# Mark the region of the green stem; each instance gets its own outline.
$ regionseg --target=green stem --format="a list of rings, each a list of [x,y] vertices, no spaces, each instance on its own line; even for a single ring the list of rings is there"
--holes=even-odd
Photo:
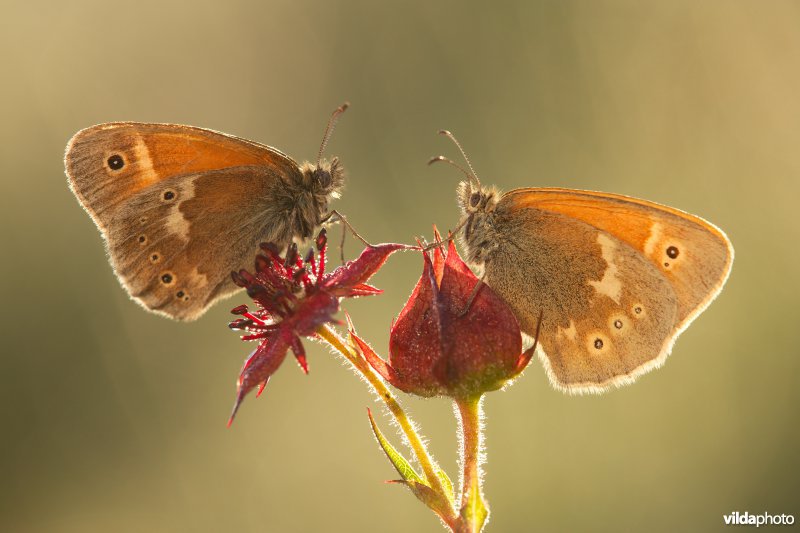
[[[462,439],[461,459],[463,470],[462,476],[460,518],[456,529],[457,533],[477,533],[481,531],[489,513],[488,507],[483,498],[481,487],[481,453],[483,436],[481,427],[482,409],[482,395],[471,398],[463,398],[455,400],[460,416]]]
[[[412,422],[381,378],[364,359],[348,347],[335,330],[326,324],[320,327],[317,334],[353,365],[367,380],[374,389],[391,412],[405,435],[424,473],[427,482],[432,489],[440,494],[447,494],[439,477],[436,473],[437,468],[420,437],[415,430]]]

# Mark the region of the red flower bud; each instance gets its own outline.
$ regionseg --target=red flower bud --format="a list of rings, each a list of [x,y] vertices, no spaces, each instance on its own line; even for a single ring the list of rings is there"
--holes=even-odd
[[[452,241],[446,256],[437,248],[432,262],[428,253],[423,253],[424,267],[422,275],[409,299],[391,330],[388,363],[382,360],[362,341],[353,335],[368,362],[390,383],[402,391],[427,397],[441,395],[457,398],[467,398],[498,389],[521,372],[530,360],[535,347],[521,354],[522,342],[519,325],[511,309],[491,288],[480,281],[460,258]]]

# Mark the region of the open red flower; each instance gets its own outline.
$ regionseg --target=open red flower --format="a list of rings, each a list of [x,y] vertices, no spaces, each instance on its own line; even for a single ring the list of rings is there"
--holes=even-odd
[[[523,353],[520,329],[512,310],[489,286],[484,285],[474,292],[481,282],[461,259],[451,241],[446,257],[437,247],[433,254],[433,262],[428,253],[423,253],[424,263],[423,273],[414,290],[391,330],[388,363],[379,358],[367,344],[351,333],[368,362],[387,381],[402,391],[427,397],[441,395],[457,398],[470,398],[501,387],[524,369],[535,351],[535,346]]]
[[[234,308],[231,313],[243,316],[229,324],[230,329],[247,331],[242,340],[259,341],[259,346],[253,351],[245,362],[238,380],[236,401],[229,422],[229,426],[247,392],[258,386],[261,393],[270,377],[281,365],[289,349],[293,352],[302,370],[307,373],[308,367],[301,337],[313,337],[323,324],[336,322],[333,316],[338,310],[340,298],[378,294],[382,291],[365,283],[379,270],[392,252],[410,247],[402,244],[383,244],[366,247],[358,258],[329,273],[325,272],[327,240],[324,228],[316,238],[317,256],[311,249],[304,260],[299,256],[296,244],[292,245],[283,258],[275,245],[268,243],[260,245],[263,253],[256,256],[254,274],[244,270],[232,273],[232,279],[239,286],[244,288],[257,305],[257,309],[252,311],[245,304]]]

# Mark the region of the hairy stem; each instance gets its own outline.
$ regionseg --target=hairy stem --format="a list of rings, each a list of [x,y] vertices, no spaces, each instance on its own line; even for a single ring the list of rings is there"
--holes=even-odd
[[[456,529],[457,533],[476,533],[481,531],[489,512],[488,507],[483,498],[481,487],[481,476],[483,435],[481,425],[482,403],[482,395],[471,398],[456,399],[455,402],[460,415],[460,428],[462,433],[461,444],[461,461],[463,470],[461,482],[461,502],[459,523]]]
[[[347,345],[331,327],[327,324],[320,327],[317,334],[353,365],[366,379],[378,394],[393,415],[407,439],[424,473],[427,482],[432,489],[440,494],[447,494],[439,477],[436,473],[437,468],[420,437],[415,430],[412,422],[381,378],[366,361],[351,349]]]

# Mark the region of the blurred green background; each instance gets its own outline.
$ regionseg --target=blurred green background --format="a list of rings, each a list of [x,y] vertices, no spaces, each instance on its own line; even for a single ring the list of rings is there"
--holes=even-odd
[[[5,2],[0,23],[0,130],[2,353],[0,364],[0,530],[28,532],[145,531],[439,531],[436,519],[403,488],[381,483],[396,476],[371,436],[364,407],[376,405],[365,385],[318,344],[310,347],[311,376],[304,376],[289,360],[260,399],[248,398],[233,428],[225,429],[238,370],[249,349],[226,326],[229,309],[247,300],[242,294],[218,305],[197,323],[180,324],[146,313],[124,295],[108,265],[98,232],[67,189],[62,160],[65,143],[78,128],[113,120],[173,122],[208,127],[274,145],[299,159],[314,158],[328,114],[345,99],[353,106],[343,117],[327,152],[341,157],[349,176],[344,198],[335,204],[372,241],[403,241],[458,222],[454,191],[460,174],[445,166],[426,168],[426,158],[441,153],[456,157],[455,148],[435,131],[448,127],[461,139],[483,181],[508,189],[520,186],[556,186],[604,190],[646,198],[702,215],[727,231],[737,251],[731,279],[719,298],[680,338],[666,367],[602,397],[569,397],[553,391],[537,361],[513,387],[488,397],[486,492],[493,512],[487,531],[662,531],[723,529],[722,515],[735,511],[800,514],[798,298],[800,158],[800,4],[796,2],[595,1],[571,2],[171,2],[147,1]],[[420,257],[407,254],[393,258],[375,280],[386,295],[345,303],[362,335],[385,355],[389,326],[420,274]],[[407,401],[439,461],[456,476],[455,424],[447,401]],[[379,423],[399,443],[386,416]]]

